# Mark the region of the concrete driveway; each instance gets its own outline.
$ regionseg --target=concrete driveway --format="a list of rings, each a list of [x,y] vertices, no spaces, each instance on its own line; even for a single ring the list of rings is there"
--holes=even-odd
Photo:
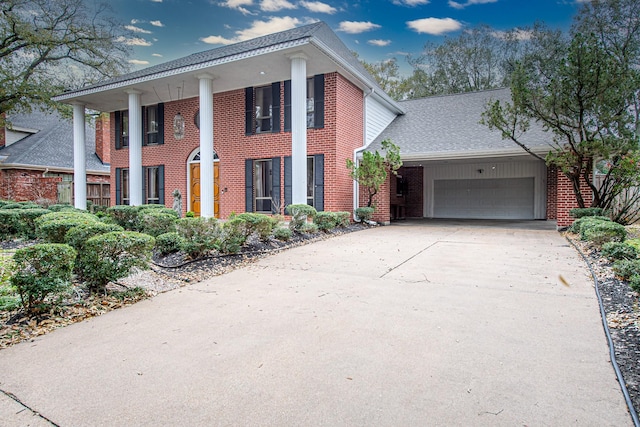
[[[632,425],[611,365],[592,282],[582,259],[549,222],[409,222],[354,233],[286,251],[229,274],[179,289],[115,312],[59,330],[41,338],[0,351],[0,389],[59,426],[215,425],[262,426],[316,425],[338,426],[511,425]],[[3,394],[0,400],[0,425],[50,425]],[[560,274],[571,286],[561,285]]]

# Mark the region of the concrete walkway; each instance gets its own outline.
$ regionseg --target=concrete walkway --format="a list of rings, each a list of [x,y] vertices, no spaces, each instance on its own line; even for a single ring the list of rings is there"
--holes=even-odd
[[[549,222],[503,223],[425,221],[404,223],[354,233],[286,251],[229,274],[183,288],[82,323],[66,327],[41,338],[0,351],[0,389],[11,394],[28,407],[60,426],[212,426],[313,426],[538,425],[615,426],[632,425],[608,356],[608,351],[591,279],[580,257]],[[49,425],[3,394],[0,399],[0,426]],[[561,285],[560,275],[571,285]]]

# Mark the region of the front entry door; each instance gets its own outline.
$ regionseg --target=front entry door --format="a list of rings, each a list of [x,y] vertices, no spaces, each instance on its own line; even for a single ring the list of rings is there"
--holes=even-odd
[[[191,198],[190,202],[191,210],[196,216],[200,216],[201,210],[200,176],[200,163],[190,163],[190,190]],[[219,162],[214,162],[214,215],[216,218],[220,218],[219,209]]]

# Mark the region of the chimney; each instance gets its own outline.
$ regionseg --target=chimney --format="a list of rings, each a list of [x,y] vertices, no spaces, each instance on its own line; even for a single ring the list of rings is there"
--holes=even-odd
[[[96,118],[95,127],[95,147],[96,155],[100,158],[103,163],[110,164],[110,113],[102,113]]]

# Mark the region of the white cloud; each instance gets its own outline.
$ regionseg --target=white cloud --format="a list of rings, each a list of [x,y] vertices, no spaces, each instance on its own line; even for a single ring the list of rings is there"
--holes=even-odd
[[[300,5],[305,8],[311,12],[333,14],[338,10],[328,4],[318,1],[300,1]]]
[[[266,21],[253,21],[251,27],[243,30],[239,30],[235,32],[236,36],[232,38],[228,38],[218,35],[214,35],[202,38],[200,40],[209,44],[221,44],[226,45],[255,38],[261,36],[291,29],[301,24],[300,20],[296,18],[286,16],[284,17],[273,17]]]
[[[380,28],[380,25],[369,22],[346,21],[342,21],[339,26],[338,32],[339,31],[345,32],[351,34],[358,34],[364,32],[369,31]]]
[[[154,20],[149,23],[153,26],[160,27],[164,27],[164,24],[159,20]]]
[[[456,9],[463,9],[470,5],[496,3],[499,0],[467,0],[467,1],[463,3],[457,2],[453,0],[449,0],[448,5]]]
[[[521,41],[525,40],[529,40],[533,37],[533,32],[529,30],[523,30],[517,28],[509,32],[503,31],[494,31],[491,33],[495,38],[502,39],[506,39],[508,34],[516,39]]]
[[[135,33],[149,34],[153,33],[152,32],[139,27],[137,27],[133,25],[126,25],[125,28],[126,29]]]
[[[162,3],[164,1],[162,0],[149,0],[152,2],[158,3]]]
[[[419,33],[424,33],[434,35],[439,35],[448,32],[459,30],[462,26],[460,22],[451,18],[425,18],[412,21],[408,21],[407,24],[409,28]]]
[[[390,43],[391,45],[391,40],[372,39],[373,40],[369,40],[368,43],[375,46],[384,47],[389,45]]]
[[[260,7],[262,11],[269,12],[275,12],[286,9],[295,9],[298,7],[287,0],[262,0],[260,3]]]
[[[149,62],[144,60],[142,60],[132,59],[128,61],[128,62],[135,65],[149,65]]]
[[[133,38],[126,38],[121,36],[116,39],[117,42],[122,43],[129,46],[151,46],[152,44],[148,41],[142,38],[135,37]]]
[[[220,3],[220,5],[226,7],[240,11],[243,15],[248,15],[253,14],[244,6],[253,6],[253,0],[225,0]]]
[[[163,58],[162,57],[164,56],[162,55],[157,53],[153,53],[152,56],[157,57]]]
[[[137,19],[133,19],[129,22],[134,25],[138,23],[139,23],[143,22]]]
[[[407,6],[412,7],[420,5],[425,5],[430,3],[430,0],[393,0],[393,4],[395,5],[402,6]]]

